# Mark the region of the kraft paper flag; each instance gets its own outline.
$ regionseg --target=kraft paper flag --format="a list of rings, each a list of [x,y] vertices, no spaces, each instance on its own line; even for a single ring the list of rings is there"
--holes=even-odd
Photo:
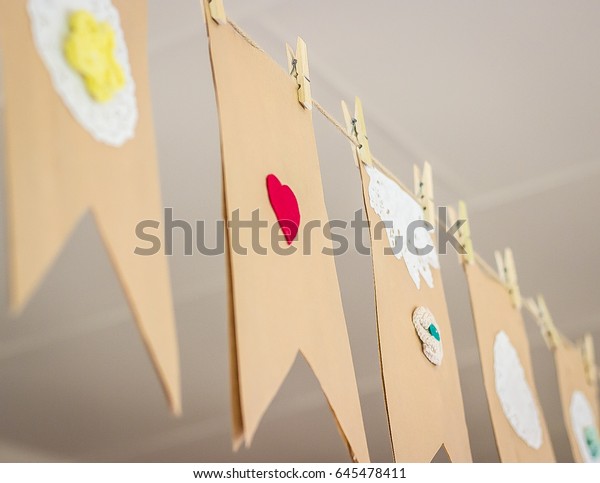
[[[554,453],[547,426],[540,404],[534,380],[528,339],[520,310],[514,306],[510,293],[502,283],[485,271],[476,263],[465,263],[464,267],[468,283],[473,314],[487,399],[499,455],[502,462],[555,462]]]
[[[265,255],[253,247],[253,229],[228,230],[228,253],[231,314],[230,324],[231,376],[235,448],[244,443],[250,445],[262,418],[286,377],[298,354],[302,354],[318,379],[343,437],[354,460],[366,463],[369,458],[352,358],[333,255],[322,253],[323,248],[333,248],[320,229],[313,229],[309,240],[303,231],[310,222],[327,223],[327,217],[311,113],[299,104],[296,81],[266,55],[251,45],[228,24],[219,25],[207,14],[210,50],[220,121],[226,219],[251,220],[253,211],[258,210],[260,220],[268,221],[268,227],[254,231],[255,241],[266,250]],[[273,248],[273,237],[279,238],[280,250],[295,250],[294,254],[279,254]],[[290,436],[284,430],[281,438]]]
[[[600,411],[598,404],[598,389],[596,381],[586,375],[586,368],[581,349],[562,337],[553,349],[559,387],[563,416],[573,455],[576,462],[600,462],[600,439],[599,435]]]
[[[364,199],[370,230],[376,301],[378,335],[381,366],[388,419],[395,461],[410,462],[430,462],[443,445],[451,461],[468,463],[472,461],[452,332],[435,247],[430,253],[419,255],[407,248],[407,229],[411,222],[424,219],[421,206],[393,180],[376,167],[359,162]],[[416,247],[434,246],[431,236],[423,228],[415,232]],[[382,222],[387,222],[387,228],[383,229]],[[403,241],[400,247],[400,235]]]
[[[180,379],[178,350],[167,261],[162,255],[142,256],[133,253],[137,245],[136,226],[142,220],[161,220],[161,202],[147,71],[147,6],[145,0],[80,1],[0,0],[0,35],[6,96],[7,162],[6,168],[10,254],[10,301],[13,312],[19,312],[33,295],[82,216],[90,209],[93,214],[138,326],[174,412],[180,412]]]

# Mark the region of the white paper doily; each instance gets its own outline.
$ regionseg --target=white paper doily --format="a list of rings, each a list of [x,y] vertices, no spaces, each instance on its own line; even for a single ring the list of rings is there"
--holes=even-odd
[[[572,427],[576,437],[580,453],[585,462],[589,463],[600,462],[600,457],[594,458],[586,441],[585,429],[591,427],[598,429],[592,408],[589,402],[583,393],[579,391],[575,391],[572,395],[570,405],[570,414]]]
[[[534,449],[539,449],[542,445],[542,430],[539,416],[532,392],[527,382],[525,373],[516,350],[505,332],[500,330],[495,339],[494,348],[494,367],[496,392],[498,396],[504,413],[517,435],[529,446]]]
[[[411,222],[424,219],[421,206],[412,198],[394,181],[382,173],[377,168],[364,165],[370,179],[369,188],[369,195],[370,205],[383,221],[392,224],[385,229],[387,237],[397,259],[403,259],[414,283],[420,290],[420,277],[421,275],[429,287],[433,289],[433,279],[431,267],[439,269],[439,261],[435,247],[428,254],[418,255],[410,252],[407,245],[407,228]],[[414,234],[414,242],[416,247],[421,249],[427,246],[434,247],[430,233],[423,228],[418,228]],[[396,240],[397,236],[402,236],[403,243],[401,250],[396,250]]]
[[[134,136],[138,118],[138,113],[134,82],[129,61],[128,52],[120,22],[119,13],[109,0],[28,0],[28,9],[34,42],[38,52],[50,74],[55,89],[78,122],[98,141],[114,147],[121,146]],[[126,83],[123,89],[119,91],[111,101],[104,103],[97,102],[90,96],[80,75],[65,60],[63,45],[69,30],[68,22],[70,14],[78,10],[87,10],[99,21],[108,22],[115,32],[116,47],[115,56],[125,75]]]

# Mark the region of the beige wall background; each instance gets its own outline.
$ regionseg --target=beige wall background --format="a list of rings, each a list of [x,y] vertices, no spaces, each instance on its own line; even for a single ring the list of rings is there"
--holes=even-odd
[[[314,96],[341,120],[340,100],[362,96],[373,152],[408,184],[412,179],[412,163],[426,159],[433,163],[437,204],[454,204],[463,197],[470,206],[475,249],[491,262],[494,250],[509,245],[514,249],[522,290],[527,295],[543,292],[560,330],[573,339],[591,330],[600,349],[600,300],[598,290],[600,228],[595,221],[600,199],[600,65],[596,60],[600,36],[600,3],[594,0],[410,1],[225,0],[229,15],[256,39],[283,67],[286,44],[301,34],[308,44]],[[22,315],[12,319],[8,313],[6,215],[0,209],[0,461],[347,461],[346,452],[315,379],[302,360],[298,360],[266,417],[251,449],[232,454],[230,439],[224,257],[184,256],[181,240],[170,262],[182,362],[184,417],[170,417],[159,386],[90,215],[83,218],[51,272]],[[221,216],[219,133],[202,13],[199,0],[149,1],[151,79],[164,203],[180,219],[207,221],[207,240],[215,240],[214,222]],[[370,258],[351,252],[336,259],[372,458],[377,462],[391,459],[379,373]],[[498,460],[486,404],[464,277],[454,254],[442,257],[443,273],[455,337],[473,453],[476,461]],[[315,125],[330,218],[350,220],[362,204],[359,179],[347,141],[316,112]],[[537,384],[559,462],[572,460],[563,424],[552,359],[532,320],[527,318]],[[5,185],[1,182],[0,196],[5,207]]]

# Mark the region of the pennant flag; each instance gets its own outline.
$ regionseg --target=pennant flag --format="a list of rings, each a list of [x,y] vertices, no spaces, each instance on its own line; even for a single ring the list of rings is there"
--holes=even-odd
[[[367,165],[357,156],[362,181],[364,201],[370,230],[375,289],[380,360],[394,460],[401,462],[430,462],[443,445],[452,462],[472,462],[471,453],[452,333],[435,245],[429,234],[422,228],[415,231],[414,238],[409,235],[409,225],[416,221],[424,221],[422,207],[391,178],[375,165]],[[420,254],[414,248],[424,248],[431,247],[426,253]],[[408,246],[412,241],[416,247]]]
[[[517,299],[516,274],[506,277],[508,281],[512,280],[509,291],[506,283],[501,282],[475,263],[463,263],[469,288],[471,303],[479,350],[485,388],[499,455],[502,462],[555,462],[552,444],[535,385],[528,339]],[[506,265],[513,272],[512,263]]]
[[[558,379],[563,416],[573,455],[576,462],[600,462],[600,408],[598,402],[598,392],[597,379],[594,373],[593,365],[587,365],[581,349],[562,337],[553,348],[554,357]],[[593,359],[589,361],[593,364]]]
[[[325,204],[311,113],[299,103],[297,82],[265,54],[250,44],[230,25],[218,23],[207,13],[210,49],[220,121],[224,185],[225,215],[228,222],[251,220],[255,209],[268,226],[261,229],[228,229],[228,252],[231,312],[230,335],[234,429],[234,446],[250,445],[262,418],[282,384],[298,354],[302,354],[318,379],[343,437],[354,460],[366,463],[369,458],[352,358],[333,255],[322,254],[323,248],[333,248],[320,229],[314,229],[308,239],[304,229],[310,223],[320,222],[321,228],[328,220]],[[205,11],[209,12],[209,2],[205,0]],[[281,254],[274,244],[287,253]]]
[[[136,225],[143,220],[161,220],[162,212],[147,70],[147,5],[145,0],[108,0],[76,2],[82,11],[74,14],[71,1],[1,0],[0,5],[0,38],[2,46],[6,102],[7,155],[6,177],[7,181],[10,257],[10,298],[12,310],[18,314],[33,295],[84,213],[91,211],[127,298],[141,334],[174,412],[180,412],[180,380],[178,351],[167,260],[162,256],[141,256],[133,253],[140,241],[136,238]],[[96,59],[93,65],[86,64],[90,57]]]

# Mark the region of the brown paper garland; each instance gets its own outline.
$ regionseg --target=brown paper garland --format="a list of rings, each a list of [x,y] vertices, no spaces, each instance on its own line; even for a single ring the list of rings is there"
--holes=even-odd
[[[50,76],[34,46],[25,0],[0,0],[0,34],[4,69],[7,143],[6,172],[8,203],[10,261],[10,301],[12,312],[19,313],[37,289],[82,216],[89,210],[93,213],[100,233],[173,411],[179,414],[181,407],[179,359],[167,260],[161,255],[145,256],[134,255],[134,250],[140,241],[136,238],[136,225],[142,220],[162,220],[162,212],[148,78],[147,51],[147,0],[114,0],[127,41],[139,108],[139,118],[134,139],[119,148],[110,147],[94,140],[72,116],[53,87]]]
[[[290,245],[298,251],[292,255],[276,255],[271,248],[271,227],[278,222],[269,201],[265,179],[271,173],[276,173],[280,180],[295,192],[304,221],[319,220],[324,224],[328,220],[325,204],[311,113],[299,105],[296,82],[266,55],[253,47],[229,25],[219,25],[207,14],[207,27],[220,122],[226,219],[231,221],[233,212],[239,210],[240,220],[250,220],[252,211],[258,209],[262,220],[269,220],[269,229],[259,231],[259,243],[269,250],[267,255],[259,255],[253,251],[250,230],[239,230],[239,246],[249,248],[247,254],[236,253],[230,231],[227,250],[230,311],[231,384],[234,447],[251,444],[263,416],[281,386],[298,354],[302,354],[318,379],[342,436],[354,461],[367,462],[369,458],[353,364],[333,256],[322,254],[322,248],[332,248],[320,229],[312,231],[311,256],[303,256],[304,242],[301,236]],[[208,13],[208,0],[203,3]]]
[[[33,261],[29,264],[22,259],[11,260],[11,264],[15,267],[12,271],[11,286],[11,305],[13,309],[17,311],[23,307],[31,295],[56,256],[69,233],[72,229],[77,220],[88,207],[92,209],[96,218],[101,232],[107,245],[107,249],[111,252],[118,249],[123,245],[122,241],[124,237],[117,237],[112,233],[113,227],[112,219],[110,222],[101,219],[109,212],[112,216],[111,208],[113,208],[109,202],[104,205],[101,201],[97,201],[98,206],[95,206],[95,198],[88,202],[89,206],[83,207],[79,206],[79,212],[74,215],[71,212],[68,220],[64,223],[71,225],[68,229],[56,229],[54,238],[58,238],[63,237],[63,240],[51,240],[53,245],[48,251],[53,253],[47,254],[42,254],[32,257]],[[156,361],[158,371],[165,380],[163,382],[168,393],[171,392],[174,386],[179,386],[178,377],[178,373],[176,378],[178,382],[174,383],[173,371],[164,371],[161,363],[158,359],[167,358],[173,354],[168,354],[173,347],[165,349],[166,344],[161,348],[155,347],[157,339],[155,334],[143,334],[147,331],[152,332],[156,332],[156,327],[151,327],[142,323],[139,319],[140,315],[136,309],[136,305],[149,305],[147,297],[145,301],[139,300],[135,300],[139,297],[143,298],[148,295],[148,291],[140,290],[135,280],[130,280],[127,274],[122,273],[122,271],[129,271],[134,264],[125,261],[118,255],[111,253],[115,268],[119,273],[122,282],[130,300],[144,338],[153,357]],[[569,358],[565,354],[574,348],[565,346],[560,349],[555,351],[555,357],[560,384],[561,380],[561,371],[568,367],[567,372],[572,374],[576,365],[574,362],[574,356],[572,353]],[[10,186],[8,192],[11,199],[13,190],[18,191],[15,187],[20,183],[13,183],[14,179],[11,176],[11,166],[7,169]],[[179,405],[174,399],[179,399],[172,394],[168,395],[175,410]],[[563,402],[563,408],[565,412],[565,422],[569,429],[569,424],[566,419],[570,419],[568,413],[568,408]],[[15,153],[12,149],[10,131],[9,132],[9,163],[11,154]],[[18,224],[14,221],[16,217],[12,212],[8,214],[11,224]],[[166,330],[167,339],[171,338],[174,333],[170,334],[170,329]],[[12,94],[7,93],[8,103],[12,103]],[[172,361],[168,361],[164,363],[173,368]],[[565,378],[563,373],[563,380],[572,382],[572,378]],[[119,225],[123,222],[121,219],[113,224]],[[236,347],[235,338],[232,337],[233,347]],[[7,119],[11,112],[7,108]],[[594,412],[598,415],[597,404]],[[72,195],[77,197],[82,192]],[[73,170],[79,174],[83,174],[75,169]],[[237,398],[234,392],[234,399],[239,399],[239,395]],[[97,196],[102,197],[102,194],[96,193]],[[13,242],[14,245],[20,245],[20,243]],[[151,272],[157,271],[156,266]],[[131,63],[136,63],[135,58]],[[596,401],[596,396],[594,396],[593,401]],[[8,78],[10,74],[4,74]],[[12,121],[8,118],[8,124]],[[105,210],[101,206],[107,206]],[[170,291],[168,297],[170,303]],[[144,310],[140,309],[138,310],[144,313]],[[15,238],[19,239],[18,233]],[[565,360],[571,358],[570,362]],[[57,180],[59,185],[62,182]],[[564,397],[561,392],[561,399]],[[6,86],[10,86],[9,81]],[[110,238],[119,238],[113,240]],[[19,172],[16,168],[14,171]],[[15,247],[13,250],[18,251]],[[2,38],[6,42],[5,37]],[[167,381],[170,377],[171,381]]]

